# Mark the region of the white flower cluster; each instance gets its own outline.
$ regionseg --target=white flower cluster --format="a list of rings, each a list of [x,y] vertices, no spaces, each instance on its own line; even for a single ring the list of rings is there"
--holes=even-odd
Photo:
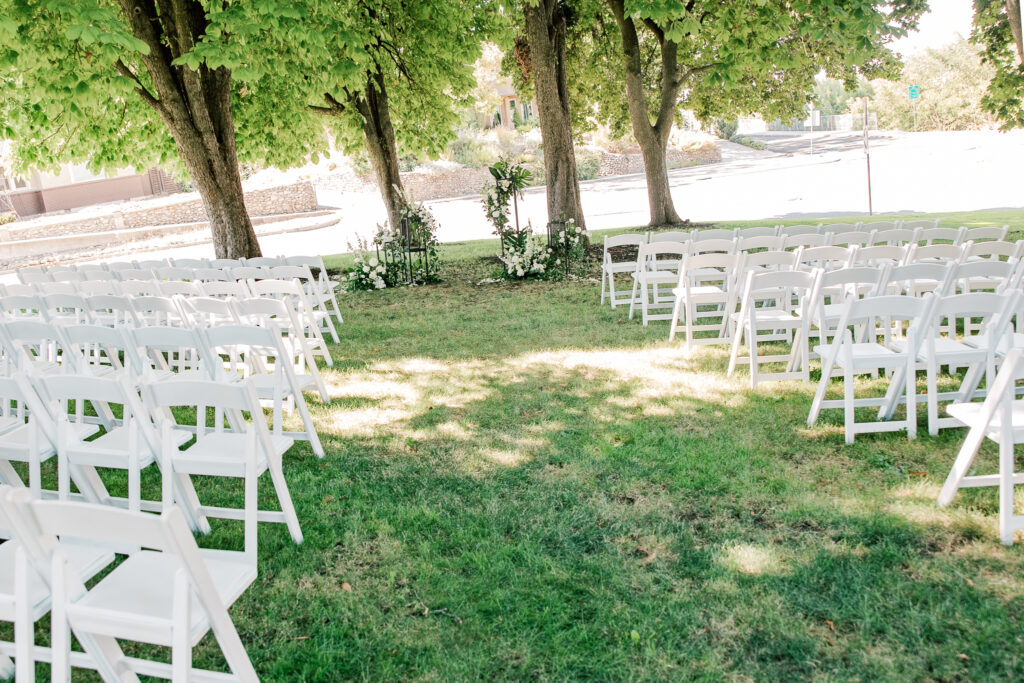
[[[509,249],[500,258],[504,265],[508,275],[520,278],[524,278],[531,275],[544,273],[549,259],[552,253],[551,248],[542,246],[535,239],[527,239],[521,251]]]
[[[557,233],[557,242],[565,247],[572,248],[580,244],[581,240],[589,235],[585,228],[578,227],[575,223],[574,219],[570,218],[565,221],[565,227]]]
[[[379,261],[376,256],[370,256],[363,252],[357,252],[354,257],[354,268],[349,274],[350,280],[354,280],[363,289],[384,289],[386,285],[383,275],[386,271],[385,265]]]

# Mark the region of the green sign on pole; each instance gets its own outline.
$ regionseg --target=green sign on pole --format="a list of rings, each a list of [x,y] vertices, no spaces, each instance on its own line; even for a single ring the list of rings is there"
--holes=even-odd
[[[908,86],[909,95],[909,99],[914,100],[919,99],[919,86],[915,85]]]

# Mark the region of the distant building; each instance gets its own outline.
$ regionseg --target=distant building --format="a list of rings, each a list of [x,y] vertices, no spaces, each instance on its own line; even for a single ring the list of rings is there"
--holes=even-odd
[[[484,120],[480,123],[486,128],[503,127],[509,129],[514,129],[517,122],[526,123],[531,122],[534,118],[534,105],[532,100],[528,102],[522,101],[515,92],[510,82],[498,83],[495,89],[500,99],[500,103],[491,114],[489,120]]]
[[[110,177],[93,174],[82,164],[63,164],[58,175],[33,171],[26,177],[10,177],[0,166],[0,193],[5,191],[15,212],[21,217],[71,209],[96,204],[120,201],[140,197],[173,193],[181,191],[181,185],[165,172],[155,167],[139,175],[134,169],[123,169]]]

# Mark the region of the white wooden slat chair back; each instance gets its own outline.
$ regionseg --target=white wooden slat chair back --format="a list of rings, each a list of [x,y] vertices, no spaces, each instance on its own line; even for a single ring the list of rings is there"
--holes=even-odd
[[[688,254],[684,257],[674,295],[675,301],[669,336],[670,341],[674,340],[681,319],[685,333],[687,351],[692,351],[696,345],[730,344],[728,317],[736,308],[735,271],[738,256],[733,254],[708,253],[704,254]],[[717,334],[710,337],[702,336],[698,338],[697,333],[713,332]]]
[[[847,303],[831,343],[813,349],[822,359],[822,372],[807,420],[808,427],[814,425],[823,409],[841,408],[844,412],[845,440],[850,445],[858,433],[906,430],[909,439],[916,438],[916,369],[922,341],[922,332],[936,296],[929,294],[923,298],[894,295],[884,295],[851,300]],[[889,385],[885,397],[856,398],[854,376],[867,373],[874,375],[883,369],[889,373]],[[826,400],[826,394],[835,371],[842,373],[844,392],[843,399]],[[904,393],[907,413],[905,420],[894,420],[884,412]],[[895,346],[890,331],[894,320],[909,323],[904,344]],[[879,406],[879,420],[865,422],[856,421],[856,408]],[[880,328],[882,332],[881,341],[875,336]]]
[[[650,314],[650,308],[672,308],[675,300],[662,295],[659,290],[660,286],[673,286],[678,278],[678,269],[689,248],[689,243],[670,241],[639,244],[636,270],[632,273],[633,278],[629,317],[632,318],[639,304],[642,314],[642,322],[645,327],[651,319],[669,319],[672,314]]]
[[[817,234],[821,234],[824,226],[821,224],[814,225],[804,224],[799,225],[785,226],[779,226],[778,234],[783,237],[788,237],[802,235]]]
[[[160,516],[74,502],[31,500],[20,491],[12,490],[0,503],[7,510],[32,566],[49,585],[52,593],[53,680],[69,680],[72,667],[92,668],[105,680],[136,680],[139,674],[180,681],[206,678],[206,672],[192,668],[192,649],[207,632],[212,631],[233,676],[227,680],[254,681],[259,680],[227,610],[257,577],[255,553],[249,551],[248,538],[254,535],[255,520],[245,518],[246,553],[200,550],[180,509],[171,509]],[[101,547],[134,545],[145,549],[130,554],[116,569],[89,587],[56,538],[70,538]],[[132,640],[171,648],[171,664],[125,656],[117,640]],[[83,645],[84,655],[70,651],[71,633]]]
[[[143,391],[150,405],[169,411],[176,407],[194,407],[196,411],[196,441],[184,451],[169,446],[165,438],[162,467],[176,475],[193,476],[214,476],[247,479],[244,512],[250,509],[250,492],[254,504],[256,479],[265,471],[269,473],[281,511],[256,510],[257,520],[286,524],[293,541],[302,544],[303,536],[283,471],[282,457],[294,441],[283,433],[278,422],[272,433],[267,425],[252,378],[229,384],[195,380],[177,380],[144,384]],[[207,517],[241,519],[239,509],[203,505],[199,511]],[[169,432],[174,426],[173,416],[162,422],[161,434]],[[165,478],[164,499],[174,498]],[[213,423],[209,423],[208,408],[213,408]],[[240,426],[225,429],[225,418],[233,425]],[[250,416],[249,422],[243,421],[246,413]]]
[[[613,310],[618,304],[629,303],[627,298],[619,296],[616,291],[614,278],[615,274],[623,274],[635,272],[637,264],[637,257],[616,260],[616,256],[627,249],[634,249],[639,250],[639,246],[647,242],[647,236],[642,233],[626,233],[604,237],[602,263],[601,304],[603,305],[607,296]]]
[[[999,490],[999,532],[1002,543],[1012,546],[1016,531],[1024,529],[1024,516],[1016,513],[1014,501],[1015,485],[1021,481],[1021,475],[1016,472],[1015,457],[1015,444],[1024,443],[1024,401],[1018,398],[1018,384],[1024,377],[1024,350],[1015,348],[1007,353],[983,404],[971,403],[953,404],[946,409],[948,413],[969,429],[952,467],[938,496],[937,502],[940,507],[948,507],[960,488],[997,486]],[[971,474],[979,448],[986,438],[999,444],[999,466],[996,474]]]

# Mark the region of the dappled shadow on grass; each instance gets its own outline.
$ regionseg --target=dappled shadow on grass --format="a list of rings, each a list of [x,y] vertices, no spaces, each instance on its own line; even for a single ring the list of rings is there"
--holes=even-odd
[[[807,429],[811,387],[789,382],[747,390],[745,374],[727,380],[721,350],[704,350],[690,357],[677,347],[628,345],[596,349],[532,348],[516,354],[443,359],[383,354],[332,378],[341,404],[323,417],[329,461],[301,486],[316,486],[299,504],[308,542],[269,572],[267,590],[280,591],[280,599],[245,609],[253,628],[276,644],[262,655],[272,675],[422,678],[642,678],[835,676],[840,678],[983,677],[1024,667],[1017,659],[1004,666],[989,644],[1013,640],[1020,609],[1017,582],[997,578],[1020,573],[1020,553],[997,546],[990,519],[974,511],[923,515],[930,491],[944,475],[958,440],[946,436],[910,444],[899,434],[867,435],[848,448],[835,420]]]

